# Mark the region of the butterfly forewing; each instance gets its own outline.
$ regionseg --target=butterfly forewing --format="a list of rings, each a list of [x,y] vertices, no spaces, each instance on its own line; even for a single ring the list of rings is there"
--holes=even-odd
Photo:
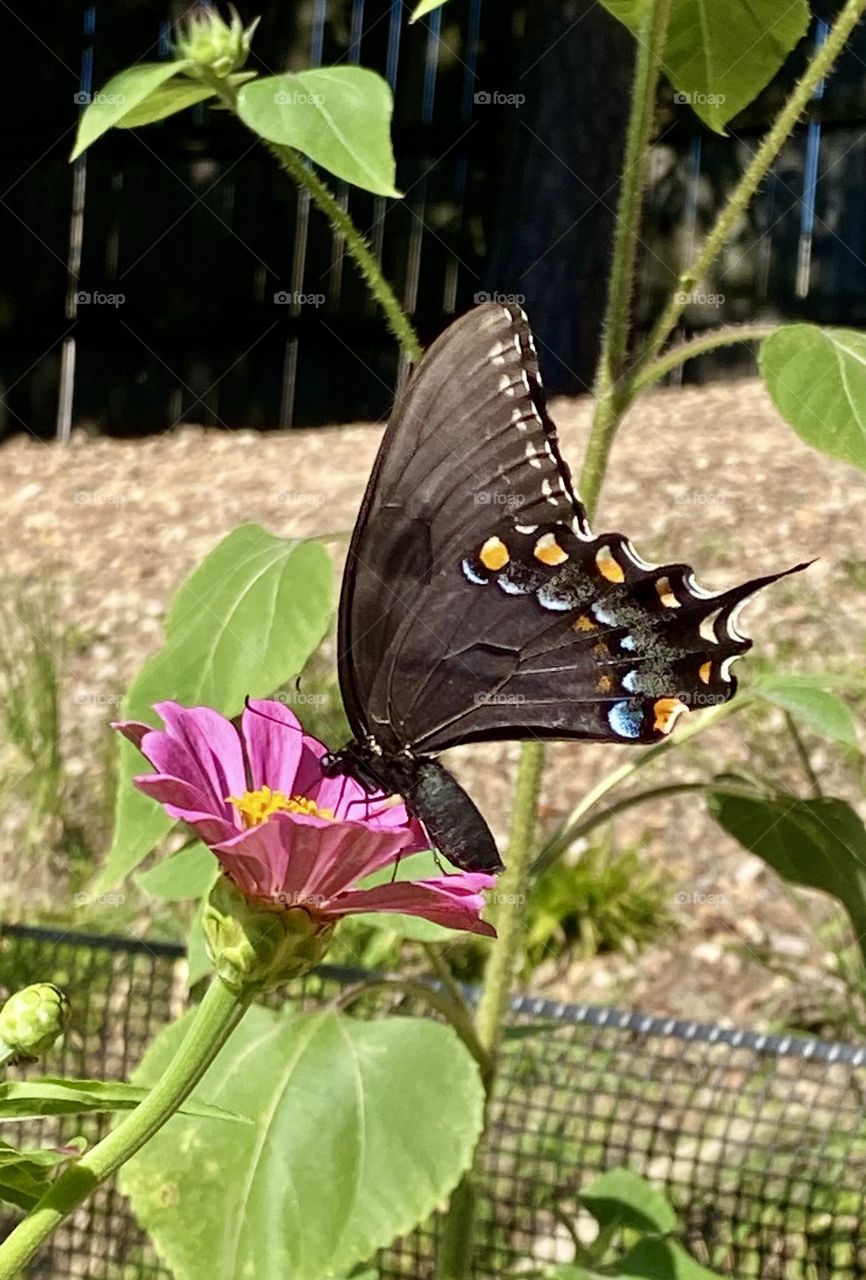
[[[490,303],[461,318],[431,347],[400,397],[384,439],[350,548],[341,606],[340,671],[347,708],[356,735],[373,737],[386,756],[405,750],[423,754],[475,739],[530,736],[649,742],[668,734],[681,711],[730,699],[736,687],[730,667],[751,643],[738,634],[732,620],[735,606],[773,578],[760,579],[716,596],[700,591],[688,565],[647,566],[621,534],[593,536],[563,460],[544,401],[528,324],[519,309]]]

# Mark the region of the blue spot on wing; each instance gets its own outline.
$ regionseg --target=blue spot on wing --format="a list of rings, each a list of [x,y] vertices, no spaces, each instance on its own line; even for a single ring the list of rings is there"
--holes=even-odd
[[[476,585],[487,585],[489,579],[483,576],[476,571],[467,558],[462,561],[461,567],[465,577],[472,583]]]
[[[612,729],[618,736],[629,739],[639,739],[641,726],[645,714],[640,704],[634,701],[628,700],[616,703],[608,710],[608,719]]]

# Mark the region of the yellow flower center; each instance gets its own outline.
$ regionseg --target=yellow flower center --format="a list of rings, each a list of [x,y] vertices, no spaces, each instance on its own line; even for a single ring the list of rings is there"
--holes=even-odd
[[[279,791],[273,791],[267,785],[257,790],[247,791],[241,797],[229,796],[226,801],[235,806],[245,829],[260,825],[276,812],[290,812],[308,814],[331,820],[335,819],[333,812],[328,809],[320,809],[311,799],[301,796],[289,797]]]

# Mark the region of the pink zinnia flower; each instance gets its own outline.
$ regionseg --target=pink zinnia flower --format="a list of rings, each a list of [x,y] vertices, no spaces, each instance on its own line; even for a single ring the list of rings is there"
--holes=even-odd
[[[495,937],[494,928],[479,917],[485,904],[482,891],[495,885],[493,876],[460,872],[414,881],[396,881],[369,888],[358,887],[364,877],[430,845],[420,825],[403,806],[380,794],[370,795],[349,776],[324,777],[320,762],[328,749],[304,732],[294,714],[280,702],[250,700],[237,726],[214,710],[204,707],[186,708],[172,701],[155,704],[166,728],[160,731],[137,721],[115,725],[142,753],[157,772],[134,778],[136,787],[162,804],[170,816],[189,825],[214,852],[228,877],[246,897],[305,909],[317,923],[326,924],[355,913],[390,912],[419,916],[447,927]]]

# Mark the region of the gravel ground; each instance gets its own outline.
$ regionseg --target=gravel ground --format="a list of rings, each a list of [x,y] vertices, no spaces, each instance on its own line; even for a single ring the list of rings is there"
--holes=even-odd
[[[382,428],[361,425],[282,433],[225,432],[185,426],[168,435],[133,442],[77,436],[65,451],[19,436],[2,445],[0,533],[6,592],[47,573],[56,587],[58,610],[81,637],[66,665],[63,700],[64,748],[69,774],[85,789],[103,756],[105,727],[136,668],[160,644],[162,616],[176,586],[221,537],[246,520],[291,537],[348,531],[353,521]],[[780,584],[750,605],[748,627],[764,660],[782,655],[788,670],[850,669],[864,651],[861,542],[866,476],[810,452],[782,423],[757,380],[651,394],[633,410],[617,445],[597,527],[623,528],[645,556],[688,558],[711,589],[809,557],[821,557],[806,575]],[[567,999],[620,1000],[657,1012],[756,1023],[811,998],[823,972],[822,955],[775,877],[712,826],[695,801],[655,802],[617,830],[620,837],[649,832],[649,852],[674,878],[677,927],[638,957],[609,956],[536,975],[545,988]],[[627,748],[561,745],[552,750],[544,793],[545,820],[558,819],[603,772],[627,758]],[[499,746],[461,750],[453,760],[502,836],[515,749]],[[580,458],[589,422],[586,400],[555,403],[567,458]],[[704,760],[712,766],[746,758],[738,718],[707,737]],[[30,902],[54,895],[62,868],[31,869]],[[816,744],[816,766],[827,771],[827,787],[851,785],[824,746]],[[759,732],[761,750],[777,752],[780,722],[771,717]],[[758,958],[765,947],[798,973],[796,979],[771,972]],[[7,821],[1,854],[8,870],[15,855],[14,822]],[[800,785],[792,763],[789,781]]]

